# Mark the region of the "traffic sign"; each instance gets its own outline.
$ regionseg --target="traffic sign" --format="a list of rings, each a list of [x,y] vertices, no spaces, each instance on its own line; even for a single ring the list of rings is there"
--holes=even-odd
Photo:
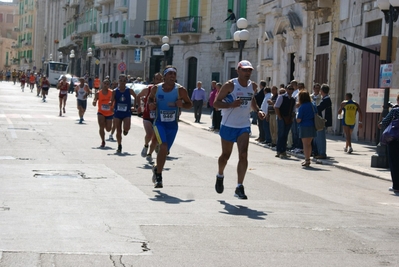
[[[124,72],[125,71],[127,66],[126,65],[124,62],[122,62],[118,64],[118,70],[122,72]]]
[[[100,64],[100,60],[98,59],[96,59],[95,62],[96,65],[99,65]]]

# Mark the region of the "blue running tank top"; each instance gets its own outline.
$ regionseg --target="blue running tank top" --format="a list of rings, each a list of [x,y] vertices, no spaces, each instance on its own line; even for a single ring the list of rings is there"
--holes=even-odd
[[[127,88],[126,87],[124,92],[121,92],[119,88],[116,88],[115,91],[115,98],[114,113],[117,114],[131,114],[131,99],[130,90],[132,89]]]
[[[156,101],[157,105],[156,116],[155,120],[158,122],[167,123],[177,123],[178,119],[178,108],[176,105],[176,101],[177,101],[179,97],[178,90],[179,90],[176,84],[172,91],[168,92],[164,92],[162,87],[163,83],[159,84],[157,89],[156,96]]]

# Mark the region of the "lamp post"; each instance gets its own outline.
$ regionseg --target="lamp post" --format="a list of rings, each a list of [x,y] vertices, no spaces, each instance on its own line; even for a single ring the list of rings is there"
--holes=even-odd
[[[87,55],[89,59],[89,66],[88,70],[89,68],[88,72],[90,78],[91,75],[91,59],[93,55],[92,53],[92,49],[90,46],[87,51],[88,51]]]
[[[385,21],[388,25],[387,51],[385,63],[388,64],[392,63],[393,33],[393,23],[398,20],[398,16],[399,0],[377,0],[377,4],[378,6],[384,14]],[[377,155],[373,155],[371,167],[375,167],[384,168],[389,167],[387,153],[387,147],[379,142],[377,146]],[[384,91],[384,95],[383,110],[381,116],[384,117],[388,114],[389,110],[389,102],[390,88],[385,86]],[[381,130],[380,136],[382,132]]]
[[[239,50],[240,48],[239,61],[243,60],[242,59],[242,51],[245,45],[245,43],[249,38],[249,33],[246,29],[248,26],[248,22],[245,18],[241,18],[237,20],[237,26],[239,30],[234,33],[234,40],[238,42]]]
[[[162,44],[161,49],[162,51],[164,56],[163,61],[163,68],[165,68],[167,64],[167,51],[169,51],[170,47],[169,43],[168,45],[169,39],[169,37],[168,36],[164,36],[163,38],[162,36],[162,40],[163,46]]]
[[[70,51],[70,55],[69,56],[71,60],[71,73],[73,76],[74,72],[74,65],[75,51],[73,49]]]
[[[61,52],[60,51],[58,55],[59,61],[59,62],[63,62],[63,53]]]
[[[49,61],[52,61],[53,59],[53,54],[51,52],[49,55]]]

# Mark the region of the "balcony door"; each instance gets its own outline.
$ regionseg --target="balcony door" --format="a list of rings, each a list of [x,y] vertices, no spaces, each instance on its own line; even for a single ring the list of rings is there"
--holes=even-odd
[[[194,89],[196,88],[197,84],[197,66],[198,62],[197,58],[193,57],[192,57],[188,59],[188,71],[187,84],[187,88],[190,98]]]
[[[159,10],[159,34],[162,35],[167,35],[168,31],[168,23],[169,0],[160,0],[159,5],[160,3]]]

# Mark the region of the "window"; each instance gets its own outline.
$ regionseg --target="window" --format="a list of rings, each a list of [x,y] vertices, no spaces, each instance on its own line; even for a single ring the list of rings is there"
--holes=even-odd
[[[328,46],[330,42],[329,38],[330,36],[329,32],[327,32],[325,33],[319,34],[318,37],[318,44],[319,48],[321,46]]]
[[[6,19],[6,23],[13,23],[13,15],[11,14],[7,14]]]
[[[3,15],[4,14],[0,13],[0,22],[3,22]]]
[[[374,36],[381,35],[382,23],[382,19],[378,19],[380,20],[371,21],[367,23],[366,24],[366,36],[364,37],[370,37]]]

